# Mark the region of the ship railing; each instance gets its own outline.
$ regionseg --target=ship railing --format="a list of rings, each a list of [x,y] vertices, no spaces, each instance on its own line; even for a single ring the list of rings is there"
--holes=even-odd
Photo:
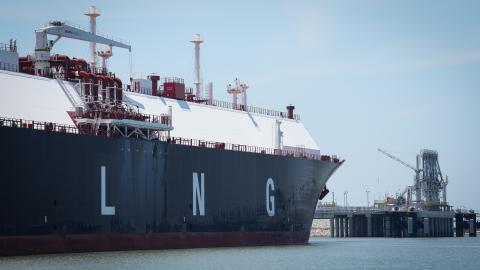
[[[175,77],[167,77],[163,78],[163,80],[165,83],[175,83],[184,84],[184,80],[183,78]]]
[[[175,137],[160,136],[153,139],[173,144],[214,149],[242,152],[273,155],[297,158],[302,158],[310,160],[325,160],[326,155],[311,154],[304,151],[277,149],[248,145],[219,142],[204,140]],[[91,134],[87,130],[83,130],[71,125],[59,124],[51,122],[46,122],[20,119],[0,117],[0,127],[4,126],[9,127],[24,128],[74,134]],[[152,115],[147,121],[162,121],[169,115],[161,115],[159,119]],[[327,159],[329,162],[341,164],[343,161],[336,157]],[[100,132],[96,136],[108,136],[108,134]]]
[[[325,160],[326,155],[320,155],[308,153],[304,151],[292,150],[276,149],[272,148],[238,144],[227,143],[210,141],[177,137],[161,137],[160,140],[168,142],[172,144],[207,148],[227,150],[243,152],[263,154],[284,156],[291,157],[299,158],[303,158],[311,160]],[[327,161],[335,163],[342,163],[343,161],[336,157],[332,158],[330,157]]]
[[[12,43],[8,44],[2,43],[0,43],[0,51],[15,52],[16,52],[17,48],[15,47],[17,46]]]
[[[218,100],[198,99],[194,99],[193,102],[221,108],[244,111],[256,114],[280,118],[288,118],[288,113],[260,107],[248,106],[246,107],[240,104],[235,104],[231,102]],[[148,88],[140,87],[140,88],[130,85],[124,85],[124,90],[130,92],[143,94],[150,95],[152,94],[152,89]],[[300,115],[298,114],[293,114],[293,120],[300,121]],[[166,81],[174,81],[174,79],[170,78],[165,78]],[[164,89],[159,89],[160,94]],[[164,86],[160,85],[160,88]]]
[[[282,118],[286,118],[288,117],[288,113],[260,107],[249,106],[245,107],[244,105],[240,104],[235,104],[231,102],[226,101],[214,100],[207,100],[204,102],[208,105],[209,105],[236,110],[240,110],[263,115]],[[294,120],[300,120],[300,116],[298,114],[294,114],[293,117]]]
[[[172,120],[169,114],[161,114],[157,115],[149,114],[145,114],[137,112],[122,111],[118,110],[92,109],[87,109],[82,113],[82,117],[90,118],[94,118],[95,115],[100,115],[101,113],[103,119],[129,119],[136,120],[149,123],[162,124],[169,126],[172,126]]]
[[[118,37],[113,36],[107,33],[106,33],[96,30],[96,35],[99,36],[118,42],[125,44],[129,46],[131,45],[129,41]],[[72,22],[70,21],[64,21],[63,23],[68,26],[87,32],[90,32],[90,30],[83,26]],[[50,26],[51,22],[49,22],[45,24],[44,27]]]
[[[122,89],[128,92],[138,93],[146,95],[152,95],[152,89],[147,87],[137,87],[134,85],[124,84]]]
[[[168,126],[172,126],[172,120],[170,115],[168,114],[161,114],[157,115],[147,114],[140,114],[144,116],[145,118],[144,122],[163,124]]]
[[[29,120],[10,118],[5,118],[1,117],[0,120],[0,127],[2,126],[11,127],[24,128],[49,131],[66,133],[79,134],[78,130],[75,126],[69,125],[59,124],[51,122],[46,122]]]

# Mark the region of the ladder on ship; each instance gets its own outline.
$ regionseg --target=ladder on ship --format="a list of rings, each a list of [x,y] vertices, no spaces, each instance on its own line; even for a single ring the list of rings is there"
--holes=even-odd
[[[65,85],[63,80],[59,78],[56,79],[56,80],[62,90],[67,97],[70,102],[75,108],[79,107],[83,107],[84,104],[76,91],[71,89]]]
[[[101,112],[96,112],[95,115],[94,120],[93,131],[95,135],[98,135],[98,132],[102,118],[101,116]]]

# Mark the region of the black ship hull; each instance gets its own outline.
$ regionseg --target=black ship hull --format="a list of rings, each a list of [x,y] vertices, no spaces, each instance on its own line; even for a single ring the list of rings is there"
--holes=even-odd
[[[47,253],[121,250],[281,244],[300,244],[308,241],[314,211],[320,194],[327,180],[340,164],[326,161],[188,146],[156,141],[70,134],[20,128],[0,127],[0,255],[15,255]]]

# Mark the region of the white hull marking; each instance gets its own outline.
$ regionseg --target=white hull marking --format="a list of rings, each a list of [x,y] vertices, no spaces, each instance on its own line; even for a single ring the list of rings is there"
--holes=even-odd
[[[101,166],[101,215],[115,215],[115,207],[113,206],[106,206],[106,166]]]
[[[204,173],[201,173],[200,182],[199,184],[199,180],[198,173],[194,172],[193,171],[192,186],[193,184],[192,202],[193,206],[192,208],[193,212],[193,216],[195,216],[198,214],[201,216],[205,216],[205,194],[204,177]],[[200,211],[197,211],[197,205],[198,203],[198,210]]]
[[[274,183],[272,178],[268,178],[267,182],[266,183],[266,208],[268,215],[272,217],[273,216],[275,215],[275,197],[272,195],[269,194],[275,190]]]

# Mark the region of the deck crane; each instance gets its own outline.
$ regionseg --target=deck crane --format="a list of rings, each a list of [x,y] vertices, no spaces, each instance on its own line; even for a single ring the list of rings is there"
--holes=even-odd
[[[45,75],[50,73],[50,53],[53,46],[57,41],[63,37],[72,39],[81,40],[89,42],[93,42],[107,45],[111,47],[117,47],[127,49],[131,52],[131,46],[122,42],[111,39],[95,34],[86,31],[66,24],[65,22],[53,21],[46,26],[38,28],[35,32],[36,36],[35,57],[35,75]],[[58,37],[53,40],[48,40],[48,35],[53,35]]]
[[[419,168],[419,158],[420,158],[417,154],[417,166],[415,167],[404,161],[393,155],[382,149],[376,149],[380,152],[390,158],[411,169],[415,172],[414,182],[414,186],[407,186],[401,194],[399,194],[403,197],[407,192],[407,204],[411,204],[411,196],[412,192],[415,192],[416,198],[416,204],[420,203],[421,199],[421,194],[420,175],[422,171],[423,170]]]

